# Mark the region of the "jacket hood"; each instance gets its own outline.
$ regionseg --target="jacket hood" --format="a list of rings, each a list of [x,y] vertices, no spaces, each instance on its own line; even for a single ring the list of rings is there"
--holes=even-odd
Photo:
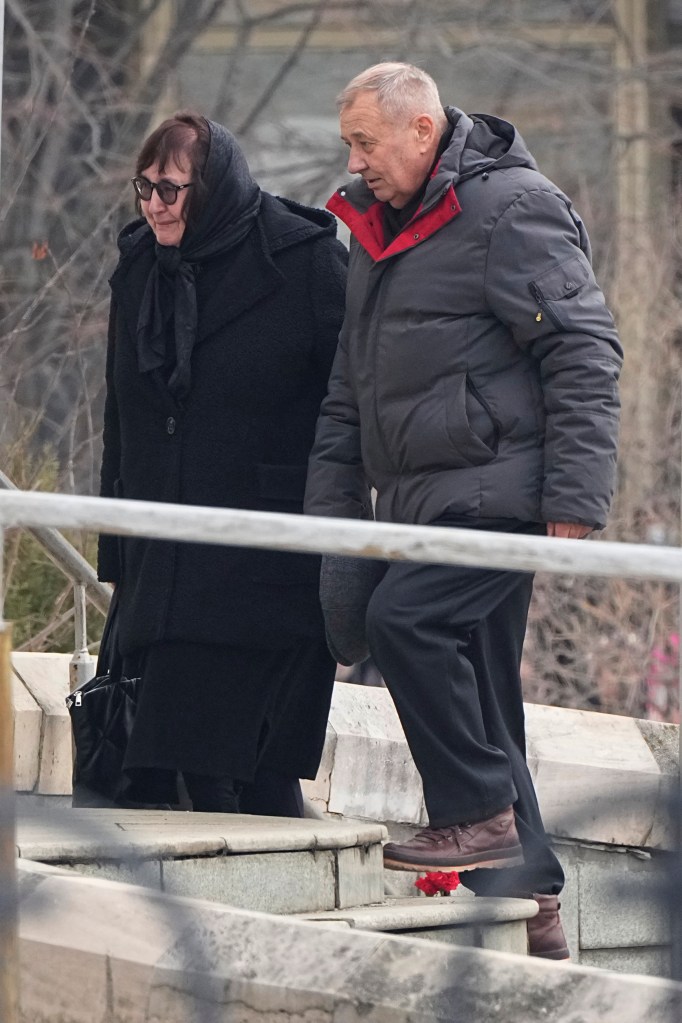
[[[262,193],[261,210],[261,223],[268,239],[268,243],[271,251],[279,251],[310,240],[326,236],[335,238],[337,230],[336,218],[327,211],[306,206],[292,200],[274,196],[267,193]]]
[[[445,107],[445,113],[454,128],[452,138],[440,161],[434,177],[442,171],[449,174],[452,185],[485,171],[521,166],[537,170],[537,165],[521,135],[511,123],[495,116],[484,114],[466,114],[454,107]]]
[[[139,217],[125,225],[118,235],[117,243],[120,254],[125,257],[139,247],[145,247],[146,244],[153,244],[155,240],[151,227],[143,217]]]
[[[452,136],[435,169],[425,193],[423,207],[427,207],[433,198],[440,197],[449,186],[456,188],[459,183],[482,173],[513,167],[524,167],[537,170],[537,165],[521,135],[511,123],[492,115],[482,114],[468,115],[456,107],[448,106],[444,110],[453,129]],[[376,202],[374,195],[361,178],[357,178],[339,190],[341,194],[346,195],[358,210],[364,211]]]

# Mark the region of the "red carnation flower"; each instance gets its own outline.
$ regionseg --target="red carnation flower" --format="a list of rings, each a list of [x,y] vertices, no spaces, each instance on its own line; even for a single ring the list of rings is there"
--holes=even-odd
[[[440,894],[446,895],[453,891],[459,886],[460,882],[459,874],[455,871],[449,872],[436,871],[438,872],[427,872],[423,878],[421,877],[414,882],[416,887],[429,896],[434,896]]]

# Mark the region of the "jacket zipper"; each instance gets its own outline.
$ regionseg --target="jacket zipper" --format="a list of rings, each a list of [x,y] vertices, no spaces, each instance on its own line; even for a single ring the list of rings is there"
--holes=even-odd
[[[389,449],[384,436],[378,412],[377,382],[380,378],[378,374],[378,357],[379,351],[378,334],[381,323],[386,294],[385,267],[381,268],[382,277],[379,283],[379,300],[376,305],[374,314],[376,327],[374,331],[373,342],[374,384],[373,403],[377,437],[380,438],[385,460],[387,465],[394,466],[394,462],[389,453]]]
[[[536,316],[536,321],[541,322],[544,313],[558,331],[566,331],[565,326],[553,310],[552,310],[544,299],[540,290],[533,281],[528,286],[530,292],[538,304],[538,313]]]

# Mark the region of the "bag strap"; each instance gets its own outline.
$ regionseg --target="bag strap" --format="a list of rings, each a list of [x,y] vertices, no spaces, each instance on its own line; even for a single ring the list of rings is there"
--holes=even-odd
[[[96,673],[98,677],[109,675],[113,678],[120,678],[122,674],[122,658],[119,651],[118,640],[118,585],[114,591],[103,630],[100,645],[97,663]]]

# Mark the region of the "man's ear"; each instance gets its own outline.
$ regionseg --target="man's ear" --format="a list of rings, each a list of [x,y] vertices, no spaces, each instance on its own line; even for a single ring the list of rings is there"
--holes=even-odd
[[[432,117],[427,114],[420,114],[415,117],[414,122],[414,126],[418,143],[422,152],[426,153],[431,146],[435,137],[436,129],[435,123]]]

